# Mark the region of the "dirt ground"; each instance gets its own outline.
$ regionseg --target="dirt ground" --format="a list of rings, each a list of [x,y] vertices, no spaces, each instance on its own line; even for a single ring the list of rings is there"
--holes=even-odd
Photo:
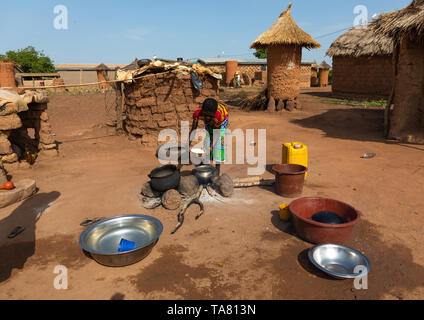
[[[104,125],[110,118],[103,95],[67,96],[53,96],[49,105],[50,120],[60,146],[60,157],[51,159],[39,159],[30,169],[11,172],[13,179],[34,178],[40,191],[29,199],[0,210],[0,299],[424,299],[423,203],[424,146],[388,143],[381,138],[383,111],[378,109],[322,104],[330,89],[309,89],[302,92],[301,99],[304,109],[290,113],[241,112],[234,108],[230,110],[230,129],[267,128],[267,165],[281,163],[281,143],[300,140],[309,147],[309,173],[302,196],[321,196],[334,198],[351,204],[362,212],[362,217],[347,245],[364,253],[372,263],[367,290],[356,290],[352,280],[334,280],[317,271],[307,260],[307,250],[314,246],[297,237],[290,223],[280,221],[278,213],[279,204],[292,201],[275,194],[272,188],[237,189],[233,197],[225,203],[216,201],[206,202],[206,213],[196,221],[197,206],[190,207],[183,225],[174,236],[170,234],[177,222],[177,212],[163,209],[147,210],[141,207],[139,195],[142,184],[148,180],[147,174],[159,164],[152,149],[147,149],[123,136],[113,136],[114,130]],[[100,265],[85,255],[77,243],[83,229],[79,223],[87,218],[116,216],[123,214],[149,214],[163,221],[164,231],[157,245],[146,259],[129,267],[113,268]],[[68,267],[68,290],[54,289],[55,268],[58,264]],[[248,165],[224,165],[222,171],[233,177],[246,177]],[[15,239],[8,239],[7,235],[18,224],[27,229]],[[359,157],[366,152],[375,152],[377,157],[365,160]],[[266,172],[264,178],[272,178],[272,173]]]

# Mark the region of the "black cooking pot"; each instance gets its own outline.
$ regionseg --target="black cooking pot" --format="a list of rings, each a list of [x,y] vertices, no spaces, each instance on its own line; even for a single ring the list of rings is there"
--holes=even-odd
[[[151,180],[151,187],[155,190],[160,192],[164,192],[171,189],[177,188],[179,184],[180,180],[180,170],[174,165],[169,164],[156,168],[149,173],[148,176]]]

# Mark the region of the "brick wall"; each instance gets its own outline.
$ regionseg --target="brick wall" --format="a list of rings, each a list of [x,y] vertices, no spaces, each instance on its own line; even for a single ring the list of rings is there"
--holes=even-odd
[[[333,96],[341,98],[366,99],[372,100],[377,99],[388,99],[392,89],[393,81],[392,61],[390,56],[368,57],[359,57],[359,58],[334,56],[333,59],[333,73],[332,84]]]
[[[201,104],[207,98],[213,98],[218,99],[218,85],[217,80],[209,76],[201,77],[204,87],[200,92],[195,89],[191,83],[190,74],[173,71],[163,73],[146,75],[138,79],[134,83],[126,84],[124,93],[125,95],[125,113],[124,128],[129,135],[142,140],[141,143],[148,146],[156,146],[159,144],[157,138],[159,133],[162,129],[169,128],[178,131],[180,125],[180,121],[187,120],[191,122],[193,113]]]

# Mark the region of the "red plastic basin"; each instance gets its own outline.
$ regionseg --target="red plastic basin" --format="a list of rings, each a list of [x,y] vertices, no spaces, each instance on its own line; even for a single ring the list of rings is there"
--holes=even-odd
[[[297,234],[303,239],[313,243],[320,244],[328,243],[341,244],[345,243],[350,237],[354,227],[360,219],[360,212],[351,206],[340,201],[327,198],[313,197],[308,197],[295,200],[289,205],[289,209],[292,215],[293,223]],[[317,222],[311,219],[312,216],[319,211],[330,211],[339,215],[346,223],[341,224],[329,224]]]

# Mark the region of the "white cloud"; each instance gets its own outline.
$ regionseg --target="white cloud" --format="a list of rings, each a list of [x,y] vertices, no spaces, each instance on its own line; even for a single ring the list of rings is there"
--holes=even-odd
[[[133,28],[129,29],[125,29],[122,34],[124,38],[135,41],[143,41],[148,34],[149,34],[149,30],[145,28]]]

